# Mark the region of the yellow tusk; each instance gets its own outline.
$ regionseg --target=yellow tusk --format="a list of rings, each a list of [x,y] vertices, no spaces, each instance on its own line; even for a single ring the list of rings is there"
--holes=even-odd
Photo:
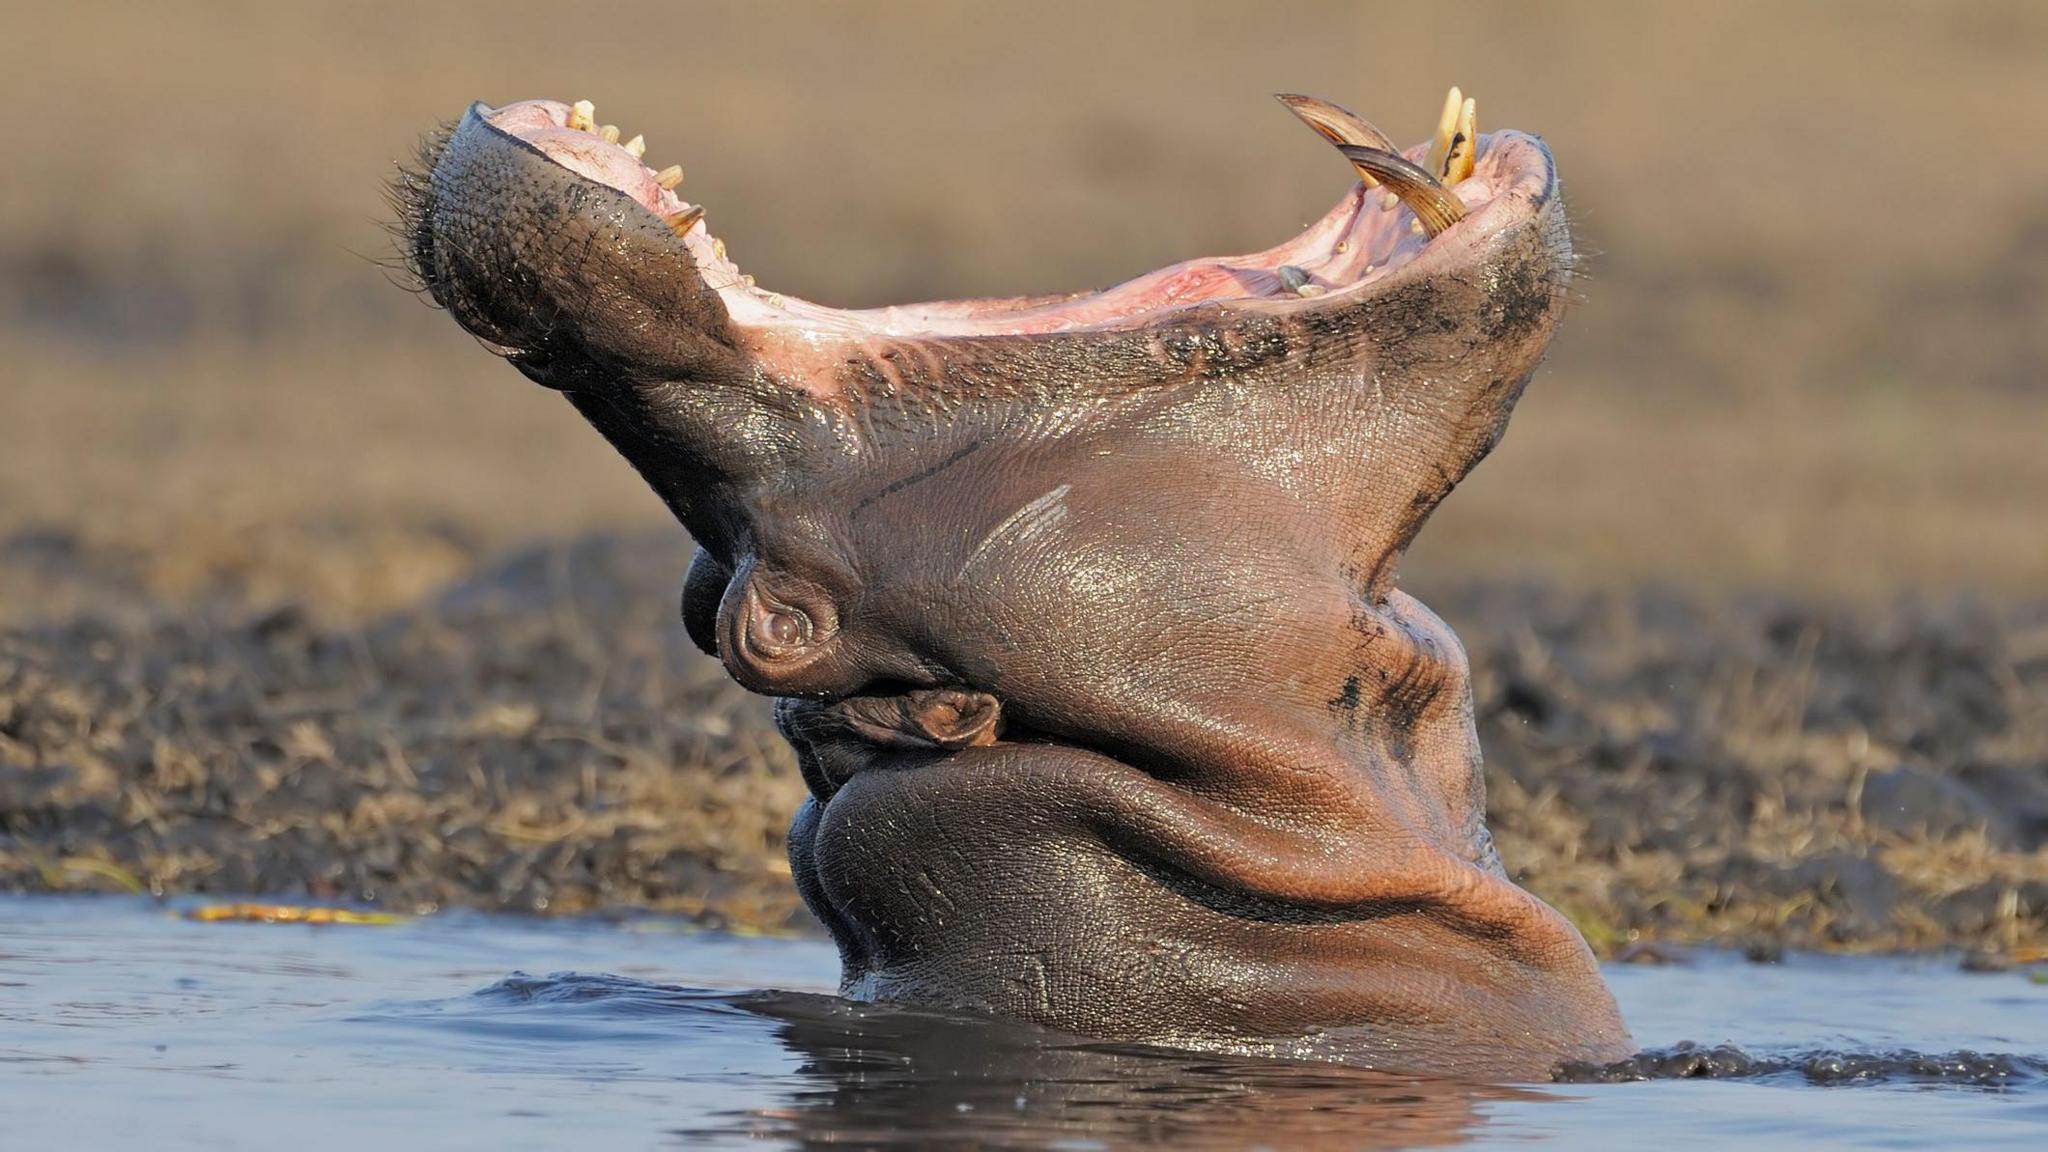
[[[1476,118],[1476,100],[1468,97],[1463,104],[1445,163],[1444,179],[1446,184],[1454,185],[1470,177],[1475,167],[1477,141]]]
[[[1440,118],[1435,137],[1429,150],[1425,167],[1431,174],[1440,177],[1444,174],[1452,138],[1455,133],[1458,119],[1463,109],[1464,98],[1459,88],[1454,85],[1449,90]]]

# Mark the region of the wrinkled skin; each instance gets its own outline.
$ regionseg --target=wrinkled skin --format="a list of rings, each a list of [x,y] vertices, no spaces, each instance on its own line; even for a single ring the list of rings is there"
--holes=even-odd
[[[684,625],[747,688],[770,695],[812,790],[788,838],[795,883],[841,947],[847,996],[986,1010],[1085,1035],[1498,1077],[1535,1077],[1560,1060],[1611,1060],[1633,1049],[1584,942],[1564,918],[1508,881],[1489,842],[1467,664],[1447,626],[1391,584],[1396,559],[1437,503],[1495,443],[1556,322],[1572,252],[1547,150],[1514,132],[1487,136],[1465,219],[1427,242],[1395,225],[1351,236],[1386,250],[1388,266],[1304,299],[1240,269],[1230,293],[1176,303],[1147,288],[1104,323],[1044,323],[1091,298],[929,306],[885,335],[874,314],[767,314],[696,223],[679,236],[662,214],[676,205],[610,154],[589,179],[556,141],[565,106],[536,103],[497,113],[478,105],[400,192],[410,258],[423,283],[461,324],[539,383],[558,389],[640,471],[701,545],[682,594]],[[1331,219],[1367,218],[1379,193],[1356,188]]]

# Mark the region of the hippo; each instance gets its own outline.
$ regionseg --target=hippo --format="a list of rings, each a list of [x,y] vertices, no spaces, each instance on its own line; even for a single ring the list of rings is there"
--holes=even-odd
[[[673,166],[658,170],[587,102],[479,103],[429,140],[394,188],[404,257],[423,290],[492,353],[565,398],[643,477],[700,546],[682,583],[681,624],[745,688],[769,696],[810,791],[787,836],[793,882],[840,949],[846,998],[983,1012],[1104,1040],[1493,1079],[1538,1078],[1560,1062],[1617,1060],[1634,1048],[1587,944],[1566,918],[1510,881],[1489,838],[1468,663],[1449,627],[1395,585],[1396,563],[1441,499],[1491,450],[1544,351],[1568,295],[1574,254],[1551,152],[1534,135],[1476,131],[1476,106],[1453,89],[1435,139],[1407,150],[1335,103],[1289,94],[1281,103],[1336,148],[1358,179],[1327,215],[1281,245],[1253,255],[1189,260],[1097,292],[839,310],[767,290],[737,269]]]

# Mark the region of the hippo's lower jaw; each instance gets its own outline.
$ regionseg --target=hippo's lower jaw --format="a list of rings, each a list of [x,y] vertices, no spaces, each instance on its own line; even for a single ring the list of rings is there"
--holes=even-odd
[[[1323,221],[1265,254],[1184,263],[1095,294],[841,312],[759,290],[732,266],[695,207],[579,104],[477,105],[399,189],[410,263],[436,301],[528,376],[560,390],[644,475],[703,546],[684,584],[683,617],[691,636],[747,687],[771,695],[813,792],[789,838],[796,883],[842,947],[848,994],[979,1008],[1102,1037],[1508,1076],[1627,1054],[1630,1042],[1584,942],[1559,915],[1507,881],[1489,846],[1465,660],[1447,628],[1392,586],[1397,558],[1438,502],[1495,443],[1556,322],[1572,254],[1549,152],[1532,136],[1475,133],[1470,103],[1451,100],[1436,148],[1398,155],[1373,128],[1331,104],[1283,97],[1362,177]]]

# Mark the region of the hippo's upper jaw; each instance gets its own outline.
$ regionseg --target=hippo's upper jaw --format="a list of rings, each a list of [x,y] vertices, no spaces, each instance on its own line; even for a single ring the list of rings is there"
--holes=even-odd
[[[1356,116],[1311,98],[1283,97],[1362,177],[1319,223],[1263,254],[1186,262],[1094,294],[837,311],[760,289],[731,264],[697,208],[581,106],[539,101],[471,110],[400,190],[414,271],[456,320],[534,379],[560,390],[641,471],[703,546],[686,580],[682,614],[692,636],[746,686],[772,695],[814,793],[790,834],[796,882],[842,948],[848,993],[979,1007],[1093,1035],[1507,1075],[1625,1054],[1629,1041],[1583,941],[1557,914],[1507,881],[1488,845],[1467,671],[1454,636],[1392,583],[1395,561],[1439,500],[1495,443],[1555,324],[1572,261],[1550,153],[1532,136],[1475,133],[1471,105],[1453,97],[1435,147],[1400,154]]]

